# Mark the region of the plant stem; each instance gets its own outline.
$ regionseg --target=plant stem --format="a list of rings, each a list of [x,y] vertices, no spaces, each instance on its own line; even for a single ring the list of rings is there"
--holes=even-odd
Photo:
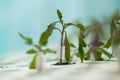
[[[58,28],[53,28],[59,31],[61,33],[63,32]]]
[[[64,25],[61,33],[61,37],[60,48],[60,64],[62,64],[62,60],[63,48],[63,43],[64,31]]]

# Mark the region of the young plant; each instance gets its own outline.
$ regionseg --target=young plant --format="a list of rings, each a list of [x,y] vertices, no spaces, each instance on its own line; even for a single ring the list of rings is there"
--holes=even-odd
[[[79,23],[75,24],[71,22],[67,23],[64,22],[62,18],[62,14],[58,9],[57,11],[57,15],[59,20],[51,23],[52,24],[48,25],[48,27],[44,33],[42,35],[43,39],[42,37],[42,40],[40,40],[40,43],[43,44],[48,41],[48,39],[51,35],[53,31],[54,30],[58,30],[60,33],[61,34],[60,39],[60,58],[58,64],[57,62],[58,66],[60,63],[60,65],[64,64],[69,64],[70,62],[70,55],[71,57],[70,53],[71,51],[70,47],[70,43],[67,36],[66,28],[70,27],[68,26],[73,26],[78,28],[80,30],[78,31],[84,30],[84,26],[83,25]],[[62,59],[63,53],[63,47],[65,47],[64,55],[65,59],[65,63],[63,61],[63,57]],[[60,23],[62,27],[62,29],[61,29],[57,27],[56,26],[57,23]]]
[[[82,38],[83,39],[78,42],[82,44],[79,44],[79,46],[78,51],[79,49],[81,50],[77,52],[80,52],[76,54],[77,58],[78,57],[81,55],[79,53],[83,53],[81,56],[81,62],[83,62],[85,60],[90,60],[101,61],[105,60],[102,58],[102,54],[106,55],[109,59],[113,56],[110,54],[111,53],[107,51],[104,47],[105,44],[104,43],[102,39],[102,36],[106,34],[103,33],[103,28],[102,30],[103,25],[104,24],[102,24],[96,20],[94,20],[92,24],[88,27],[86,27],[84,32],[81,34],[84,34],[84,37]],[[90,43],[86,42],[87,36],[90,36],[90,40],[89,38]],[[82,45],[82,49],[81,47]]]
[[[33,43],[32,39],[28,37],[25,37],[23,34],[19,33],[19,36],[23,39],[26,44],[34,47],[33,49],[26,50],[28,51],[25,53],[30,54],[34,54],[34,56],[29,66],[30,69],[38,69],[38,71],[41,71],[43,67],[43,62],[41,54],[42,53],[46,54],[47,53],[57,53],[55,51],[48,48],[46,49],[42,49],[43,46],[46,46],[47,42],[45,42],[41,41],[45,39],[42,38],[47,38],[42,36],[44,35],[41,35],[40,40],[40,41],[37,45]]]
[[[114,52],[114,51],[116,48],[116,46],[118,46],[120,41],[118,35],[119,35],[120,25],[120,10],[117,10],[112,16],[110,23],[110,37],[107,41],[104,46],[104,48],[108,48],[107,49],[111,47],[112,47],[112,57]]]
[[[104,24],[99,22],[98,23],[95,23],[96,25],[94,25],[95,29],[93,30],[95,32],[96,32],[95,35],[96,35],[96,38],[94,36],[93,41],[91,42],[91,45],[94,45],[95,48],[94,48],[95,49],[95,53],[93,52],[95,54],[94,56],[95,57],[95,60],[100,61],[105,60],[102,58],[102,54],[106,55],[109,58],[109,60],[111,59],[112,56],[111,53],[105,49],[105,46],[106,45],[105,42],[104,43],[102,37],[105,36],[103,27],[104,27]],[[91,47],[92,50],[92,47]],[[96,29],[97,28],[97,29]],[[95,31],[94,30],[95,30]],[[95,44],[95,45],[94,44]]]

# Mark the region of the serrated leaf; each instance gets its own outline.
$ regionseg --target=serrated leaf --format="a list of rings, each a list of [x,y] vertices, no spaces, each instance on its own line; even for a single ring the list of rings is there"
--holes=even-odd
[[[111,58],[112,56],[109,52],[102,48],[100,48],[101,52],[103,52],[107,57]]]
[[[25,53],[29,54],[33,54],[36,53],[36,50],[32,49],[29,50]]]
[[[112,38],[109,38],[108,40],[103,47],[108,49],[112,44]]]
[[[52,33],[54,29],[57,22],[58,21],[54,22],[49,25],[48,24],[48,29],[44,31],[41,35],[39,42],[39,45],[46,46],[48,42],[48,40]]]
[[[30,45],[34,44],[32,42],[32,39],[28,37],[25,37],[23,34],[19,33],[18,33],[21,38],[23,39],[26,44]]]
[[[57,52],[51,49],[47,48],[48,49],[44,49],[43,52],[44,54],[49,53],[55,53]]]
[[[29,67],[31,69],[35,69],[36,67],[36,59],[37,55],[35,55],[32,60]]]
[[[62,15],[61,11],[57,9],[57,14],[60,21],[62,21]]]
[[[70,59],[70,44],[67,37],[67,34],[65,34],[65,42],[64,40],[65,46],[65,58],[68,63],[69,63]]]

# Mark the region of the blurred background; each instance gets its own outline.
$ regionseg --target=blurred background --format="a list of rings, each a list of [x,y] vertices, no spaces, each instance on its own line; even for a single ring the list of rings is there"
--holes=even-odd
[[[50,23],[57,20],[56,10],[59,9],[63,14],[64,20],[69,22],[70,21],[74,21],[77,19],[78,19],[85,25],[87,25],[90,18],[95,17],[93,18],[99,19],[103,18],[105,16],[111,15],[115,10],[120,8],[120,4],[119,6],[120,0],[79,0],[0,0],[0,55],[10,54],[13,53],[25,51],[28,47],[28,46],[23,43],[22,39],[18,36],[18,32],[20,32],[24,34],[26,36],[33,38],[34,43],[37,43],[39,39],[40,35]],[[57,43],[53,45],[55,46],[59,45],[57,44],[59,37],[56,37],[55,36],[60,34],[53,34],[53,37],[52,36],[50,39],[51,44],[56,42]],[[54,36],[56,38],[53,39]]]

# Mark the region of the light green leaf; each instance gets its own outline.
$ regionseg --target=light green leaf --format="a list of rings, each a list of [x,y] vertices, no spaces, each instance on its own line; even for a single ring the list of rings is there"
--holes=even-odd
[[[32,49],[29,50],[25,53],[29,54],[33,54],[36,53],[36,50]]]
[[[43,32],[41,36],[39,41],[39,45],[46,46],[48,42],[48,40],[52,33],[54,28],[55,28],[55,26],[57,22],[58,21],[54,22],[49,25],[48,24],[48,29]]]
[[[29,68],[31,69],[35,69],[36,67],[36,59],[37,55],[36,54],[33,58],[33,59],[30,64]]]
[[[47,29],[47,30],[43,32],[40,38],[39,43],[41,46],[46,46],[47,45],[49,36],[52,34],[52,31],[51,31]]]
[[[23,39],[25,38],[23,34],[18,32],[19,36]]]
[[[51,49],[47,48],[48,49],[44,49],[43,52],[44,54],[49,53],[55,53],[57,52]]]
[[[23,39],[26,44],[30,45],[34,44],[32,42],[32,39],[28,37],[23,36],[23,34],[19,33],[18,33],[21,38]]]
[[[70,59],[70,44],[67,37],[67,34],[65,34],[65,42],[64,40],[65,46],[65,58],[68,63],[69,63]]]
[[[26,44],[30,45],[34,44],[32,42],[32,39],[30,38],[26,38],[25,41]]]

